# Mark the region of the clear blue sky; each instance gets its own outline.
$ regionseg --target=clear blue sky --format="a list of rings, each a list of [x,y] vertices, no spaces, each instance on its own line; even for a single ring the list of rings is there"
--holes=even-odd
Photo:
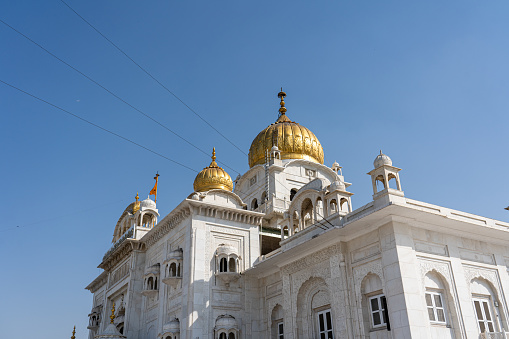
[[[506,221],[509,217],[508,176],[509,76],[509,3],[505,1],[286,1],[66,1],[247,154],[254,136],[277,118],[279,87],[284,87],[289,118],[311,129],[323,144],[327,166],[338,160],[352,192],[354,209],[370,201],[372,192],[368,173],[380,148],[393,159],[394,165],[402,168],[401,181],[407,197]],[[43,339],[70,337],[73,324],[77,324],[77,339],[87,338],[88,315],[92,305],[91,294],[83,288],[101,272],[96,267],[109,246],[116,221],[138,191],[144,199],[153,185],[155,171],[160,173],[158,208],[164,216],[191,192],[195,173],[86,124],[0,83],[0,139],[2,143],[2,197],[3,215],[0,231],[1,279],[0,337],[11,339],[24,338],[28,335]],[[227,168],[232,178],[248,169],[247,156],[235,148],[130,62],[59,1],[4,1],[0,6],[0,18],[133,105],[179,133],[208,154],[215,145],[218,158],[236,171]],[[42,98],[199,171],[210,163],[210,158],[158,126],[0,23],[0,79]]]

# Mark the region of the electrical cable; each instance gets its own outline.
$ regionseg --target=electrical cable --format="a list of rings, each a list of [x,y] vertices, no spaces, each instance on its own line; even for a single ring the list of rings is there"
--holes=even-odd
[[[198,171],[181,163],[163,155],[144,146],[136,142],[116,133],[101,126],[92,122],[54,104],[23,90],[0,79],[0,83],[1,82],[8,86],[33,98],[45,103],[66,113],[89,124],[106,132],[135,145],[152,153],[172,162],[183,167],[192,171],[198,173]]]
[[[68,213],[60,215],[60,214],[56,217],[44,219],[29,223],[22,225],[17,225],[17,226],[4,229],[1,229],[0,232],[4,232],[14,230],[16,229],[29,227],[34,226],[34,225],[47,222],[60,219],[64,217],[68,217],[77,214],[81,213],[86,212],[100,208],[103,208],[123,201],[126,199],[121,199],[110,203],[102,203],[100,204],[102,205],[91,208],[80,210],[75,211]]]
[[[33,40],[29,37],[10,25],[4,21],[0,19],[1,24],[2,23],[18,34],[37,46],[48,54],[62,63],[90,81],[101,88],[114,97],[130,107],[147,118],[151,120],[176,136],[190,145],[204,154],[210,157],[210,153],[206,152],[163,124],[158,121],[143,111],[134,106],[116,94],[76,68],[54,54],[38,43]],[[240,173],[223,162],[217,161],[224,166],[239,174]]]
[[[166,126],[139,109],[129,103],[96,81],[55,55],[45,48],[24,34],[0,19],[2,23],[40,48],[50,55],[78,73],[133,109],[161,126],[201,152],[208,156],[209,154]],[[91,24],[64,1],[60,0],[64,4],[86,23],[117,49],[149,76],[177,99],[185,106],[211,127],[231,144],[247,156],[247,154],[243,151],[230,140],[204,119],[183,101],[153,76],[115,44]],[[191,168],[143,146],[131,140],[106,129],[60,107],[33,95],[1,80],[0,81],[7,85],[32,97],[48,104],[88,123],[103,130],[149,151],[166,159],[193,171],[199,172]],[[222,164],[240,175],[240,172],[232,168],[223,162],[217,161]],[[334,227],[327,219],[321,216],[329,224]],[[283,183],[276,179],[284,187],[288,189]],[[262,187],[260,183],[256,188]]]
[[[226,140],[232,145],[245,155],[248,156],[243,150],[236,145],[229,139],[194,110],[172,91],[169,89],[143,67],[132,58],[123,50],[114,43],[100,31],[63,0],[59,0],[73,12],[88,25],[93,29],[114,47],[119,51],[133,63],[141,70],[157,83],[164,89],[180,102],[188,109]]]

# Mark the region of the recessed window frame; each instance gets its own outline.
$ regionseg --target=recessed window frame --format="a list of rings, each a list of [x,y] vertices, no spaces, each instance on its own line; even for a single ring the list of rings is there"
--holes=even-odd
[[[284,339],[284,325],[283,321],[280,321],[276,323],[277,329],[277,339]]]
[[[317,328],[318,338],[323,339],[334,339],[334,334],[333,321],[332,312],[330,308],[327,308],[316,312],[316,318],[317,324],[316,322]],[[323,322],[323,328],[321,327],[320,316],[322,316]],[[327,321],[327,313],[329,316],[330,323],[328,324]]]
[[[431,323],[434,324],[446,325],[448,320],[447,314],[447,310],[444,301],[444,294],[440,291],[427,290],[425,293],[425,300],[428,313],[428,318]],[[439,320],[440,310],[443,316],[443,321]],[[437,302],[437,297],[441,305],[440,307]],[[431,317],[433,314],[433,320]]]
[[[498,327],[494,317],[495,311],[490,297],[484,296],[473,296],[472,299],[476,320],[480,333],[484,333],[486,329],[490,332],[496,332]],[[486,307],[489,313],[489,320],[486,316]],[[485,330],[481,329],[480,323],[483,322],[484,329]],[[476,302],[478,302],[480,306],[478,310],[476,307]],[[482,319],[479,319],[479,310],[481,311]],[[489,324],[492,325],[490,330]]]
[[[386,305],[386,298],[384,294],[375,294],[377,295],[368,296],[368,304],[370,320],[371,328],[374,329],[381,329],[387,327],[387,322],[384,305]],[[377,306],[376,310],[373,309],[373,305],[372,300],[376,300]],[[380,324],[375,324],[375,315],[377,315],[380,321]],[[385,299],[385,303],[383,302]]]

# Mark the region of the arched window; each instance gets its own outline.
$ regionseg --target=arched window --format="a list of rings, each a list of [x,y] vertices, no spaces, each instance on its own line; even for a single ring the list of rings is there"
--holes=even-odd
[[[151,227],[153,226],[152,223],[153,220],[152,215],[147,213],[143,215],[142,226],[145,227]]]
[[[267,198],[267,193],[264,191],[261,196],[261,202],[259,203],[264,204],[266,202]]]
[[[177,267],[177,276],[180,277],[181,277],[181,267],[180,262]]]
[[[367,334],[370,330],[377,329],[390,328],[389,323],[386,298],[382,289],[382,283],[379,277],[374,274],[368,274],[364,279],[361,284],[363,296],[362,304],[363,308],[363,313],[366,315],[365,318],[369,318],[369,323],[365,327]]]
[[[394,174],[390,173],[388,175],[388,187],[394,189],[398,190],[398,180],[396,176]]]
[[[302,206],[302,208],[301,215],[303,219],[303,223],[304,227],[310,226],[314,223],[313,210],[313,205],[311,199],[307,198],[303,201]]]
[[[157,290],[158,288],[157,283],[158,285],[158,280],[159,279],[155,278],[154,283],[154,290]]]
[[[323,207],[323,202],[321,197],[316,198],[315,207],[317,215],[317,220],[320,220],[324,218],[325,217]]]
[[[235,334],[232,332],[230,332],[228,336],[228,339],[236,339]]]
[[[348,200],[345,198],[341,198],[340,201],[340,210],[343,212],[347,212],[349,211]]]
[[[149,288],[150,290],[154,289],[153,284],[154,284],[153,282],[153,278],[151,277],[149,277],[147,283],[148,290]]]
[[[375,179],[376,187],[377,187],[377,191],[380,191],[386,188],[386,183],[384,177],[382,175],[378,175]]]
[[[176,270],[177,272],[177,267],[175,266],[177,266],[175,262],[174,262],[170,264],[169,271],[169,276],[171,277],[175,277],[177,273]]]
[[[425,299],[427,307],[428,316],[431,323],[446,324],[447,319],[445,302],[444,287],[441,281],[436,275],[432,273],[428,273],[425,277]]]
[[[258,203],[256,198],[254,198],[251,203],[251,209],[254,210],[258,208]]]
[[[282,306],[278,304],[279,305],[276,305],[272,311],[271,318],[271,338],[274,339],[283,339],[284,335],[284,330],[283,319],[284,315]]]
[[[297,192],[297,189],[293,188],[290,190],[290,201],[292,201]]]
[[[333,214],[337,212],[338,210],[337,205],[337,201],[334,199],[333,198],[330,202],[330,214]]]
[[[227,272],[227,258],[222,258],[221,257],[220,262],[219,272]]]
[[[221,332],[219,336],[219,339],[227,339],[226,333],[225,332]]]
[[[497,317],[496,306],[494,303],[496,300],[492,287],[488,282],[482,279],[474,279],[471,284],[472,300],[478,326],[480,333],[489,332],[497,332],[501,326],[497,321]]]
[[[236,272],[236,261],[234,257],[231,257],[229,260],[229,264],[228,271],[231,272]]]

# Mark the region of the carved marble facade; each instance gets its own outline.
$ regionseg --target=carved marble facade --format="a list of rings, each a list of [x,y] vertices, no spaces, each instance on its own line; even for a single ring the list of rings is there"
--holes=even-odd
[[[392,166],[392,160],[382,153],[375,160],[375,168],[370,173],[373,186],[373,201],[354,210],[352,194],[337,162],[330,168],[313,158],[324,159],[317,139],[310,144],[309,156],[292,159],[281,155],[276,146],[265,163],[259,163],[264,150],[256,145],[252,147],[253,166],[236,180],[234,192],[218,189],[192,193],[157,223],[158,211],[154,202],[145,200],[135,212],[136,203],[130,204],[122,214],[114,234],[114,243],[99,265],[104,271],[86,287],[93,293],[89,325],[91,339],[107,327],[113,302],[118,305],[115,326],[129,339],[192,339],[283,338],[287,339],[332,338],[384,339],[393,338],[479,338],[482,328],[497,335],[509,331],[509,223],[494,220],[406,198],[401,188],[399,168]],[[151,215],[150,222],[142,224],[144,215]],[[302,141],[307,146],[307,138],[291,137]]]

